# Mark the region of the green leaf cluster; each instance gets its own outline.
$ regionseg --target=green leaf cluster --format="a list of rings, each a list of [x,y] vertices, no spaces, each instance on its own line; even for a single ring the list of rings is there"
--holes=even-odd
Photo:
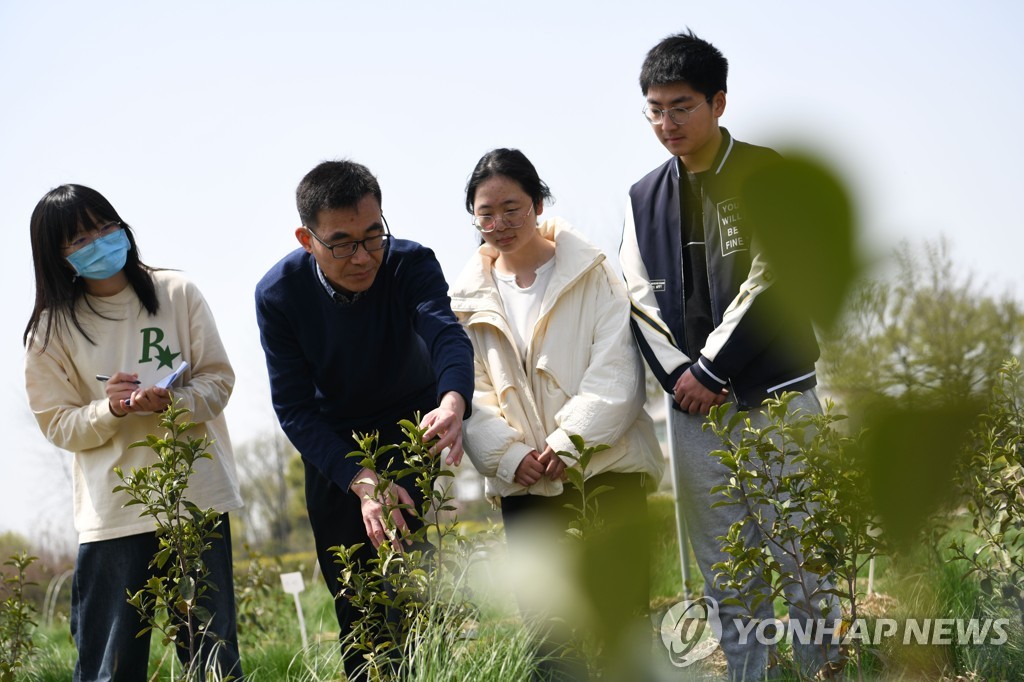
[[[155,463],[125,473],[119,468],[113,469],[122,483],[113,489],[113,493],[124,493],[129,499],[123,506],[139,506],[141,517],[150,517],[154,523],[159,548],[150,563],[153,574],[142,589],[127,595],[128,602],[138,611],[145,625],[139,635],[155,630],[161,634],[164,645],[173,645],[187,652],[186,679],[201,677],[204,663],[199,654],[203,639],[215,636],[207,630],[213,615],[203,605],[204,594],[218,588],[210,579],[202,554],[211,547],[211,541],[221,537],[217,530],[221,516],[215,509],[202,509],[186,497],[197,460],[212,459],[207,438],[196,439],[189,435],[196,425],[185,418],[188,411],[172,400],[172,405],[161,415],[160,426],[166,430],[165,436],[150,435],[130,446],[151,448],[156,455]]]
[[[476,614],[465,578],[477,554],[477,543],[457,533],[457,520],[445,521],[448,516],[439,512],[455,512],[450,486],[438,485],[438,480],[453,477],[453,473],[444,467],[441,457],[430,452],[436,440],[426,441],[417,421],[401,420],[399,424],[405,437],[403,443],[379,445],[378,433],[354,434],[359,449],[347,455],[377,474],[374,495],[383,502],[383,516],[388,537],[397,532],[390,514],[395,509],[422,517],[423,526],[408,533],[403,551],[396,550],[391,542],[382,542],[375,556],[360,566],[356,556],[361,544],[331,548],[341,569],[342,588],[336,598],[347,599],[359,615],[342,646],[361,655],[363,667],[371,680],[397,680],[407,674],[417,634],[427,630],[443,634],[447,642],[434,645],[453,647]],[[420,511],[398,502],[391,491],[394,484],[412,480],[424,502]]]
[[[33,619],[35,610],[31,603],[25,598],[25,587],[34,584],[26,579],[26,569],[38,558],[21,552],[9,557],[3,564],[14,569],[12,574],[4,573],[0,588],[0,595],[5,595],[0,605],[0,682],[13,682],[19,670],[23,669],[34,648],[32,632],[36,624]]]
[[[853,203],[844,181],[828,162],[795,150],[752,171],[741,186],[741,198],[750,224],[758,226],[752,237],[770,268],[766,278],[776,290],[764,298],[772,308],[771,316],[782,328],[789,324],[801,324],[803,316],[808,315],[819,327],[831,329],[838,318],[849,288],[860,270],[859,258],[855,248],[856,215]]]
[[[972,523],[966,532],[955,535],[950,545],[954,561],[961,561],[968,567],[964,577],[975,575],[992,608],[1008,608],[1024,625],[1024,372],[1019,361],[1015,359],[1006,362],[999,372],[990,404],[980,418],[958,469],[957,485]]]
[[[424,526],[412,532],[403,551],[396,551],[390,542],[382,543],[373,558],[360,568],[355,557],[361,545],[332,548],[341,569],[342,588],[337,598],[347,599],[359,615],[343,647],[361,654],[365,671],[371,680],[396,680],[407,674],[417,659],[417,637],[429,636],[431,651],[460,651],[460,641],[479,615],[465,578],[487,553],[486,548],[493,540],[487,532],[468,538],[458,531],[458,521],[440,513],[456,511],[449,487],[436,483],[453,475],[430,450],[435,442],[422,439],[425,431],[409,420],[398,422],[406,439],[402,443],[379,445],[377,434],[354,434],[359,449],[347,455],[378,475],[374,495],[384,501],[384,518],[388,534],[396,532],[389,511],[398,509],[421,514]],[[580,436],[572,435],[574,451],[557,453],[575,463],[565,469],[567,488],[579,496],[565,506],[573,514],[564,540],[577,548],[576,554],[582,557],[603,536],[598,498],[612,488],[605,486],[590,487],[586,478],[593,457],[608,445],[588,446]],[[536,638],[552,629],[572,631],[562,653],[591,663],[600,657],[602,644],[593,637],[595,628],[578,627],[556,617],[557,622],[527,622],[527,628]],[[409,510],[390,495],[391,486],[399,481],[413,481],[424,503],[421,511]]]
[[[953,480],[970,432],[990,398],[1003,361],[1020,353],[1024,336],[1024,313],[1016,299],[976,285],[971,275],[956,268],[948,241],[938,240],[913,248],[905,242],[895,253],[889,273],[861,282],[854,290],[839,325],[822,339],[822,373],[830,394],[837,398],[858,428],[865,429],[864,453],[874,499],[892,543],[910,551],[937,514],[944,515],[960,501]]]
[[[591,489],[587,487],[586,479],[590,463],[594,455],[609,448],[605,443],[588,447],[582,437],[571,433],[570,438],[576,452],[559,451],[557,455],[573,460],[575,465],[566,467],[565,472],[566,480],[579,496],[579,504],[568,503],[564,506],[575,514],[570,523],[567,532],[570,537],[581,542],[585,541],[591,533],[600,532],[602,524],[598,497],[612,489],[610,486],[604,485]]]
[[[1024,314],[1017,300],[976,285],[971,275],[960,272],[954,263],[949,243],[942,239],[913,248],[905,242],[893,255],[891,273],[862,281],[855,287],[838,325],[822,339],[822,372],[829,390],[841,399],[849,414],[861,414],[881,396],[899,399],[904,406],[913,408],[988,397],[1004,360],[1018,354],[1024,340]]]
[[[247,543],[242,545],[246,553],[245,571],[234,575],[237,629],[239,638],[255,644],[260,641],[273,640],[288,640],[294,633],[287,617],[290,604],[281,588],[280,575],[284,571],[280,556],[266,557]]]
[[[743,505],[749,512],[749,522],[736,521],[720,539],[728,560],[714,565],[717,583],[736,591],[743,597],[727,601],[746,610],[749,618],[765,600],[784,599],[787,605],[801,609],[836,597],[852,621],[859,617],[858,606],[863,596],[857,582],[858,573],[876,556],[885,551],[885,537],[879,533],[879,518],[868,484],[860,433],[850,437],[836,426],[846,417],[836,413],[830,400],[821,414],[789,409],[796,394],[790,393],[764,401],[762,408],[767,418],[764,425],[754,425],[748,412],[730,412],[727,406],[714,407],[706,426],[722,439],[724,449],[711,453],[729,470],[729,481],[711,491],[720,498],[713,505]],[[755,523],[761,541],[752,547],[745,541],[745,523]],[[812,576],[827,576],[835,587],[807,590],[816,583]],[[796,569],[786,569],[778,558],[787,557]],[[768,590],[750,590],[751,582],[766,585]]]

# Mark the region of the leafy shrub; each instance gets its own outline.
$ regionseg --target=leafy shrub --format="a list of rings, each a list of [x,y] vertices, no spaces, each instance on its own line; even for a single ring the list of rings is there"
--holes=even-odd
[[[995,605],[1010,607],[1024,623],[1024,378],[1019,360],[1014,359],[1003,365],[993,389],[993,398],[988,409],[981,417],[961,465],[958,479],[971,519],[971,531],[968,536],[955,539],[950,546],[955,558],[969,566],[965,575],[977,574],[983,594]]]
[[[150,434],[145,441],[133,443],[131,447],[149,447],[157,454],[157,461],[148,466],[132,470],[128,475],[116,466],[114,471],[123,483],[112,490],[126,493],[130,499],[124,506],[141,506],[140,516],[149,516],[154,520],[159,549],[149,565],[157,571],[143,588],[128,597],[128,602],[135,607],[146,624],[140,634],[153,630],[161,631],[164,645],[172,643],[188,652],[186,676],[199,675],[201,666],[199,650],[203,638],[213,634],[206,632],[213,616],[200,602],[207,591],[218,588],[212,584],[202,555],[210,546],[210,541],[221,537],[216,531],[221,516],[215,509],[201,509],[186,497],[196,460],[213,458],[208,452],[209,440],[187,436],[196,424],[179,420],[189,410],[172,405],[162,415],[160,425],[168,431],[163,438]]]
[[[290,603],[281,587],[282,562],[280,557],[267,558],[245,543],[244,548],[247,552],[245,573],[235,575],[235,599],[238,636],[241,640],[254,643],[260,640],[287,640],[292,633],[293,627],[286,615],[290,610]]]
[[[424,430],[406,419],[399,423],[406,438],[403,443],[378,446],[378,434],[365,434],[356,438],[360,449],[348,455],[359,460],[360,466],[376,471],[378,479],[373,494],[384,501],[383,515],[388,538],[397,532],[390,512],[408,507],[389,497],[389,490],[398,480],[411,478],[424,501],[421,513],[425,525],[406,536],[411,544],[403,551],[396,550],[391,542],[383,542],[366,566],[359,566],[354,554],[362,545],[332,548],[342,569],[343,586],[337,598],[348,599],[358,615],[342,646],[362,655],[364,668],[371,679],[398,679],[408,673],[408,666],[414,658],[407,655],[426,631],[433,634],[433,647],[451,651],[475,614],[464,578],[472,562],[473,548],[469,540],[454,530],[455,522],[445,523],[442,512],[453,511],[449,488],[434,486],[438,477],[449,477],[453,474],[441,466],[441,458],[429,453],[432,443],[423,441]],[[397,470],[389,470],[385,464],[395,459],[403,463]]]
[[[7,594],[0,606],[0,682],[11,682],[16,679],[16,671],[23,668],[33,649],[32,630],[36,624],[33,618],[35,609],[25,598],[25,587],[33,583],[26,580],[26,570],[37,558],[22,552],[7,559],[3,564],[14,569],[13,575],[3,575],[3,580],[0,584],[0,595]]]
[[[858,608],[862,594],[856,579],[871,559],[883,551],[884,539],[877,531],[878,522],[859,448],[860,437],[844,435],[835,425],[846,417],[834,413],[834,404],[827,402],[823,415],[789,409],[796,393],[787,393],[776,399],[767,399],[762,406],[768,422],[763,426],[754,426],[747,412],[728,413],[725,407],[714,408],[708,425],[722,440],[725,449],[711,453],[729,469],[730,482],[711,491],[723,497],[714,505],[744,505],[761,534],[759,546],[746,546],[743,533],[744,522],[735,522],[721,541],[730,560],[715,564],[716,580],[744,596],[736,601],[751,617],[761,603],[781,597],[790,606],[807,611],[806,605],[823,604],[837,597],[853,622],[859,617]],[[816,583],[814,576],[827,576],[835,586],[807,590]],[[768,586],[767,593],[748,589],[751,579]],[[785,566],[778,558],[789,558]],[[862,640],[854,639],[859,648]]]

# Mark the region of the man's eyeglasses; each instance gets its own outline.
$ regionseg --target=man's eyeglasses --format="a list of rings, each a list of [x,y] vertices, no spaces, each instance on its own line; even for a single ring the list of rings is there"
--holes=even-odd
[[[361,245],[368,252],[380,251],[386,247],[390,239],[390,232],[385,218],[381,214],[381,219],[384,225],[385,233],[375,235],[359,240],[333,244],[328,244],[317,236],[314,230],[308,227],[305,228],[315,240],[331,251],[333,258],[338,259],[344,259],[352,257]]]
[[[474,216],[472,223],[480,232],[487,233],[493,232],[497,228],[497,224],[499,220],[504,224],[506,228],[516,229],[522,226],[533,209],[532,203],[526,211],[519,209],[508,211],[498,215]]]
[[[662,124],[666,113],[674,125],[684,125],[689,119],[691,114],[709,101],[706,99],[697,105],[689,109],[682,107],[674,107],[666,110],[645,106],[642,111],[647,120],[653,125],[658,125]]]

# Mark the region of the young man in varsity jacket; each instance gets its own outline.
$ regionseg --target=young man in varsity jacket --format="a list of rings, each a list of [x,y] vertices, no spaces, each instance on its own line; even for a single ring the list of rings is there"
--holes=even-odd
[[[739,191],[748,174],[780,158],[775,151],[737,141],[718,123],[726,108],[727,59],[712,45],[689,32],[668,37],[648,52],[639,79],[646,102],[644,112],[656,136],[673,157],[635,183],[629,192],[620,257],[633,305],[632,324],[639,346],[654,375],[674,400],[669,420],[674,456],[673,468],[679,504],[705,584],[705,595],[716,599],[723,628],[720,642],[728,662],[731,680],[764,679],[770,647],[758,641],[741,617],[745,610],[727,603],[729,597],[749,598],[715,586],[713,564],[728,560],[716,538],[725,534],[732,523],[750,516],[747,505],[712,506],[720,497],[709,492],[729,479],[727,469],[709,453],[722,447],[721,440],[702,426],[711,406],[725,402],[749,411],[756,426],[766,421],[759,407],[765,398],[786,391],[802,392],[791,407],[819,412],[814,364],[820,354],[809,319],[798,314],[776,315],[775,273],[757,249],[756,228],[744,213]],[[812,576],[806,588],[818,595],[808,606],[799,585],[792,586],[792,620],[839,618],[835,600],[821,593],[822,579]],[[838,657],[838,646],[794,646],[799,663],[811,676]],[[772,605],[767,600],[754,612],[757,619],[773,619]],[[759,543],[759,532],[751,522],[746,528],[748,547]],[[826,614],[819,607],[824,597],[831,605]],[[750,584],[748,590],[765,590],[764,584]],[[786,556],[775,556],[788,569]]]

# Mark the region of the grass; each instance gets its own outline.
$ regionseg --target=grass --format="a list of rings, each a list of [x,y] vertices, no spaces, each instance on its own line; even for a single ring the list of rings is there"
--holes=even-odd
[[[648,497],[648,506],[651,529],[651,601],[657,604],[677,601],[683,597],[683,591],[674,498],[667,494],[656,494]],[[691,580],[690,591],[701,591],[702,577],[694,561],[692,552],[687,551]]]
[[[285,680],[306,681],[336,679],[340,677],[340,661],[337,655],[337,628],[332,603],[326,587],[319,583],[308,587],[301,597],[311,642],[309,647],[303,651],[294,608],[288,601],[290,612],[283,610],[273,612],[274,625],[272,640],[256,632],[240,631],[239,636],[247,679],[252,682]],[[77,654],[65,619],[49,628],[37,628],[34,637],[37,647],[23,679],[33,682],[66,682],[71,679]],[[180,680],[180,667],[171,650],[160,643],[154,635],[150,652],[149,679],[160,681]]]
[[[1008,617],[1010,639],[1005,645],[945,646],[903,646],[899,641],[884,641],[879,647],[867,647],[862,663],[863,680],[902,679],[988,680],[1019,679],[1024,671],[1024,633],[1020,614],[988,613],[980,606],[984,601],[976,580],[963,578],[964,566],[936,561],[941,557],[931,548],[910,559],[879,558],[876,568],[876,596],[863,600],[864,616],[869,619]],[[317,682],[343,679],[333,603],[320,577],[310,580],[308,556],[295,556],[284,569],[302,568],[308,585],[300,597],[311,643],[303,650],[293,603],[276,582],[260,594],[258,619],[241,625],[238,637],[249,682]],[[469,575],[481,595],[479,619],[468,632],[455,635],[428,628],[416,640],[417,646],[404,657],[412,669],[409,680],[423,682],[446,679],[495,680],[519,680],[530,674],[532,639],[519,617],[513,597],[487,565],[479,565]],[[665,496],[653,496],[650,501],[652,549],[651,599],[654,618],[682,596],[673,500]],[[34,682],[64,682],[71,678],[76,655],[65,618],[49,628],[38,628],[35,633],[37,649],[22,679]],[[151,650],[150,678],[162,682],[181,678],[171,651],[154,640]],[[720,651],[699,668],[668,671],[667,680],[719,675],[723,670]],[[499,564],[506,559],[498,546],[489,559]],[[637,656],[637,660],[655,658],[662,653],[660,643],[654,643],[655,656]],[[691,564],[692,572],[699,590],[700,573]],[[852,665],[847,672],[848,679],[859,679]],[[866,591],[866,570],[860,586]]]
[[[1004,644],[904,646],[898,638],[865,648],[861,664],[863,680],[1012,680],[1024,678],[1024,614],[996,610],[983,606],[986,602],[976,579],[965,577],[966,567],[960,563],[949,561],[951,554],[939,548],[948,546],[951,538],[945,535],[930,547],[918,547],[911,556],[899,558],[881,556],[876,559],[874,595],[867,597],[868,566],[860,570],[858,582],[862,613],[873,633],[877,618],[1009,619],[1008,641]],[[682,597],[678,549],[673,500],[667,495],[654,495],[649,500],[652,528],[652,563],[651,590],[652,612],[660,612]],[[713,656],[697,674],[713,675],[724,671],[724,662]],[[701,593],[702,578],[690,553],[691,592]],[[971,526],[968,518],[956,520],[950,533],[967,532]],[[781,600],[776,603],[776,617],[785,618],[786,606]],[[859,679],[853,662],[847,671],[847,679]],[[792,679],[783,674],[780,680]]]
[[[318,577],[300,596],[311,644],[303,650],[296,614],[291,601],[273,597],[273,603],[264,613],[266,629],[241,628],[238,635],[248,682],[315,682],[344,679],[333,602],[324,584]],[[452,638],[429,628],[417,639],[417,646],[406,657],[413,670],[410,680],[469,679],[524,679],[529,677],[531,638],[516,614],[511,599],[485,606],[474,630],[456,638],[452,647]],[[49,628],[37,628],[34,637],[37,648],[23,678],[32,682],[65,682],[72,677],[76,655],[66,619]],[[172,651],[154,639],[151,645],[149,679],[164,682],[180,679],[180,670]],[[475,580],[487,581],[487,573],[477,573]]]

